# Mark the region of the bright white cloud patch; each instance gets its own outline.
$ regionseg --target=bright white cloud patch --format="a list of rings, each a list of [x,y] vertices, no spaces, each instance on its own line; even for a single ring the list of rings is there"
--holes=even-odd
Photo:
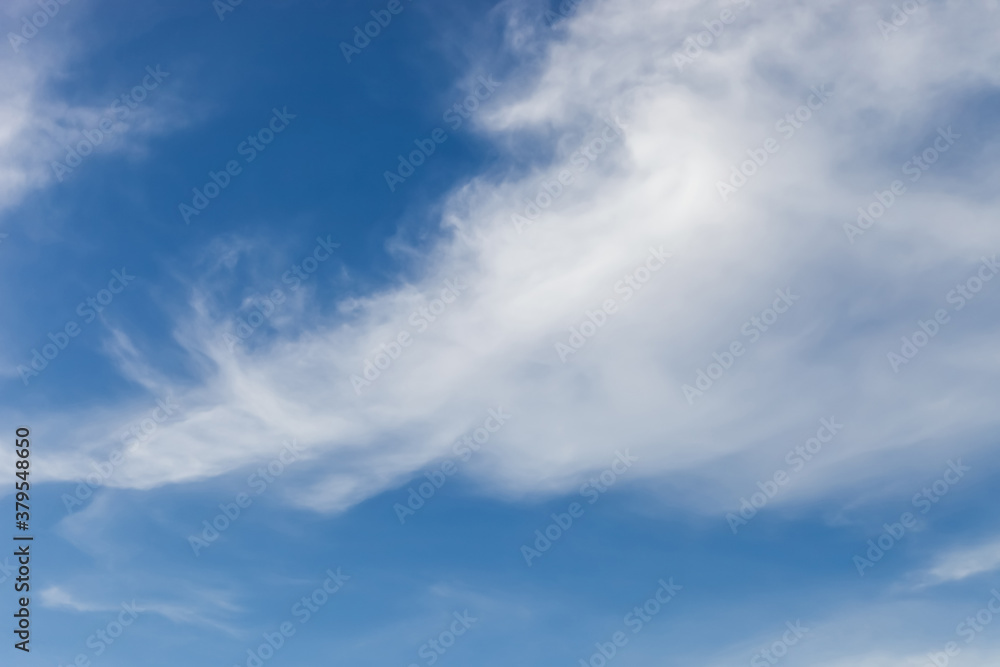
[[[264,345],[229,346],[230,313],[215,313],[200,296],[176,331],[180,343],[206,362],[199,387],[174,386],[149,369],[156,360],[127,358],[129,371],[157,396],[171,395],[184,409],[127,458],[109,484],[145,488],[215,476],[275,456],[286,438],[305,446],[310,463],[289,492],[296,504],[337,511],[403,481],[432,460],[450,454],[455,440],[481,423],[490,408],[501,406],[512,416],[470,470],[488,490],[517,495],[570,490],[586,472],[605,468],[619,449],[638,455],[634,478],[660,478],[681,471],[706,480],[703,494],[685,501],[727,509],[758,480],[789,466],[785,453],[810,439],[823,417],[846,425],[827,452],[810,460],[790,494],[820,493],[877,473],[862,464],[871,452],[905,447],[933,466],[956,454],[954,442],[972,442],[996,424],[998,358],[991,330],[1000,283],[990,272],[1000,241],[996,220],[996,148],[964,111],[964,100],[980,100],[997,86],[997,13],[982,3],[926,4],[886,39],[877,22],[892,10],[835,1],[724,7],[630,0],[582,5],[563,25],[534,75],[498,90],[483,127],[499,146],[549,145],[555,156],[526,175],[477,177],[455,189],[444,206],[445,238],[427,253],[421,280],[344,304],[335,320],[317,321],[303,300],[289,300],[271,322],[278,335]],[[39,468],[69,480],[109,450],[93,437],[80,444]],[[142,403],[101,422],[107,429],[136,420],[153,406]],[[871,212],[856,234],[860,206]]]
[[[931,583],[938,583],[963,580],[969,577],[994,571],[1000,567],[1000,542],[992,542],[971,548],[963,549],[947,553],[926,573]]]
[[[87,9],[86,3],[38,3],[25,0],[4,4],[6,30],[0,54],[0,66],[4,74],[0,81],[0,213],[18,204],[26,194],[47,185],[57,185],[87,166],[95,154],[123,151],[135,154],[141,151],[141,138],[183,125],[192,112],[182,111],[174,93],[163,88],[171,73],[156,63],[149,63],[149,69],[136,68],[131,79],[119,82],[102,95],[89,99],[64,94],[80,84],[72,67],[82,48],[74,31]]]

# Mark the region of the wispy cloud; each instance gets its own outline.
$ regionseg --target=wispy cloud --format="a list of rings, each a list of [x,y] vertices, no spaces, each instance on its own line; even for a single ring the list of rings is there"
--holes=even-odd
[[[936,584],[963,580],[970,577],[995,571],[1000,568],[1000,541],[994,541],[972,547],[967,547],[948,552],[939,558],[935,564],[924,573],[928,584]]]
[[[840,489],[874,452],[908,447],[935,466],[942,451],[926,444],[938,436],[974,435],[994,424],[997,360],[981,330],[995,319],[988,309],[972,303],[899,378],[885,360],[900,338],[946,303],[948,291],[1000,243],[995,217],[994,165],[963,174],[963,194],[946,191],[950,168],[943,163],[913,187],[857,248],[846,241],[842,228],[885,182],[906,177],[901,167],[944,126],[967,132],[954,102],[927,103],[943,85],[952,88],[954,101],[997,85],[998,74],[986,64],[1000,55],[991,29],[997,15],[972,4],[927,7],[936,30],[907,29],[886,43],[877,30],[875,10],[844,2],[751,7],[693,63],[679,70],[673,58],[694,26],[715,18],[696,6],[638,1],[582,5],[567,21],[565,38],[551,45],[530,85],[500,89],[481,119],[488,136],[518,159],[525,141],[542,141],[554,155],[525,172],[489,173],[456,187],[443,206],[442,239],[427,253],[419,277],[363,298],[345,300],[332,318],[314,315],[306,297],[288,305],[260,345],[231,351],[223,341],[233,319],[201,295],[213,292],[212,281],[195,284],[190,312],[176,323],[176,340],[203,369],[198,382],[162,387],[188,408],[183,417],[157,430],[152,445],[130,458],[112,484],[142,488],[219,476],[266,457],[288,436],[308,447],[309,470],[284,492],[294,503],[320,510],[340,510],[391,486],[447,452],[487,406],[502,405],[519,415],[474,473],[492,493],[522,495],[567,490],[620,447],[630,447],[644,460],[636,479],[697,470],[706,480],[712,504],[728,504],[744,482],[723,460],[751,450],[763,473],[774,466],[819,414],[850,421],[852,428],[788,498]],[[779,132],[774,122],[799,109],[821,83],[835,93],[729,202],[720,201],[716,185],[751,151]],[[776,290],[793,288],[802,300],[773,326],[755,325],[759,337],[693,408],[682,391],[731,343],[750,340],[742,325],[766,316]],[[554,348],[610,298],[620,309],[567,364]],[[403,331],[414,341],[360,396],[351,378]],[[655,245],[672,251],[671,263],[640,289],[620,286]],[[456,276],[470,287],[433,320],[419,315]],[[141,383],[152,376],[152,352],[122,354],[121,367]],[[511,217],[524,211],[534,201],[538,218],[520,231]],[[969,140],[961,147],[974,163],[987,147]],[[601,137],[612,118],[625,128],[620,138]],[[52,464],[57,478],[72,478],[79,466]],[[961,235],[940,221],[960,221]]]

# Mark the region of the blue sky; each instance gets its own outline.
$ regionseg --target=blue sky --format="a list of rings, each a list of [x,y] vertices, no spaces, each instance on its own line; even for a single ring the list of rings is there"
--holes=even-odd
[[[0,303],[3,307],[0,422],[32,429],[32,652],[5,647],[3,665],[587,665],[988,666],[1000,660],[1000,536],[996,527],[997,328],[998,20],[997,1],[723,3],[662,0],[463,3],[185,0],[173,3],[10,0],[1,11],[6,43],[0,51]],[[12,557],[0,558],[4,609],[14,609]],[[2,457],[3,495],[13,499],[14,454]]]

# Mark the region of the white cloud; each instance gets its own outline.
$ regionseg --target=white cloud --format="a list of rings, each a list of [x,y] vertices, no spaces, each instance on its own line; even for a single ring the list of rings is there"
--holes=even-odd
[[[138,63],[131,79],[121,81],[101,99],[68,102],[56,93],[57,88],[73,88],[74,64],[87,49],[74,34],[74,28],[88,20],[86,3],[56,4],[58,11],[26,42],[17,41],[16,50],[11,44],[11,34],[20,35],[23,18],[42,13],[38,4],[30,1],[5,2],[4,12],[10,31],[6,31],[0,53],[0,66],[5,74],[0,81],[0,213],[14,207],[30,192],[73,176],[73,171],[58,173],[52,162],[64,162],[69,149],[86,140],[85,131],[96,138],[102,119],[111,118],[115,124],[95,142],[94,153],[116,152],[139,155],[144,138],[183,126],[192,115],[189,106],[182,109],[177,94],[170,90],[169,77],[132,106],[120,102],[116,111],[108,111],[113,102],[142,83],[146,64],[155,67],[157,63]],[[79,169],[87,169],[89,158],[85,155]]]
[[[336,318],[319,319],[300,298],[283,307],[274,340],[231,353],[223,340],[232,314],[215,311],[202,284],[176,337],[204,366],[199,386],[175,386],[130,361],[127,367],[158,395],[173,394],[186,410],[125,462],[112,484],[142,488],[212,477],[273,456],[287,437],[309,447],[309,470],[283,489],[296,504],[337,511],[392,486],[441,455],[491,407],[502,405],[514,416],[473,470],[485,491],[518,496],[568,490],[588,471],[604,468],[616,449],[629,448],[640,457],[636,478],[698,473],[709,489],[697,501],[720,507],[768,471],[825,416],[835,416],[848,426],[828,460],[819,461],[795,494],[823,494],[848,482],[873,452],[905,447],[934,468],[956,452],[955,445],[927,445],[946,436],[968,444],[995,425],[998,358],[986,328],[996,320],[986,289],[896,376],[885,355],[944,303],[955,282],[972,275],[982,254],[1000,248],[993,163],[957,101],[996,89],[997,15],[976,3],[927,6],[913,23],[883,41],[874,8],[830,0],[745,10],[694,63],[678,71],[673,57],[685,37],[719,15],[716,7],[629,0],[583,5],[545,57],[538,78],[500,89],[485,126],[500,146],[542,142],[557,151],[553,162],[523,176],[487,174],[458,187],[446,202],[443,224],[450,235],[429,252],[420,279],[343,305]],[[918,182],[853,246],[841,226],[900,174],[901,165],[947,124],[963,135],[960,145]],[[779,138],[774,123],[803,103],[818,84],[828,84],[836,93],[727,204],[720,201],[716,183],[768,137]],[[692,408],[680,390],[735,340],[748,342],[740,327],[775,301],[774,290],[789,288],[801,298]],[[619,309],[581,351],[562,364],[554,347],[608,298],[617,298]],[[415,342],[357,397],[349,378],[402,330]],[[566,169],[576,178],[535,223],[518,235],[510,218]],[[674,256],[628,303],[614,286],[662,243]],[[67,437],[74,449],[38,466],[61,480],[82,476],[92,440]],[[410,317],[458,276],[469,288],[420,334]],[[578,174],[580,142],[592,140],[611,116],[621,119],[627,131]],[[979,166],[961,173],[961,189],[950,178],[961,164],[958,152]],[[115,427],[149,408],[144,404],[120,411]],[[733,467],[728,456],[753,451],[755,463]]]
[[[955,550],[944,554],[933,567],[926,572],[926,577],[929,583],[940,583],[963,580],[969,577],[997,570],[1000,566],[1000,540],[972,547]]]
[[[41,601],[43,606],[51,608],[63,608],[78,612],[85,612],[104,611],[115,610],[113,606],[105,606],[79,600],[70,593],[57,586],[49,586],[40,592]]]
[[[40,592],[41,602],[44,607],[83,613],[106,613],[120,612],[123,608],[132,609],[141,614],[146,613],[157,614],[176,623],[210,627],[235,637],[240,636],[241,631],[226,623],[206,615],[197,609],[201,607],[214,607],[216,612],[220,609],[227,611],[239,611],[239,608],[219,599],[219,591],[200,592],[194,591],[184,591],[190,600],[183,603],[139,602],[126,600],[116,604],[97,603],[79,599],[73,594],[58,586],[50,586]]]

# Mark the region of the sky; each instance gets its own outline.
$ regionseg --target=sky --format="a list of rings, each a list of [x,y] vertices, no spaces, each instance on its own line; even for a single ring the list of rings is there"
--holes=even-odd
[[[1000,284],[1000,192],[1000,17],[997,0],[927,1],[423,0],[138,0],[5,0],[0,65],[0,418],[7,443],[30,432],[30,652],[20,651],[9,619],[2,664],[41,666],[580,666],[987,667],[1000,663],[1000,527],[997,523]],[[0,557],[0,598],[8,620],[21,606],[13,546]],[[0,492],[14,514],[17,447],[0,456]]]

